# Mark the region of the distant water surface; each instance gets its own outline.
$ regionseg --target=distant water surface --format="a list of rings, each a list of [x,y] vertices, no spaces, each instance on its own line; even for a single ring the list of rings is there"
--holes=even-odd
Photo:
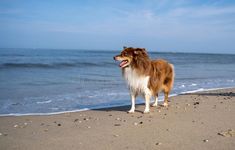
[[[129,95],[125,82],[122,78],[120,69],[117,62],[113,61],[113,56],[120,52],[108,51],[57,50],[25,49],[0,49],[0,114],[16,114],[39,113],[48,113],[70,111],[88,108],[95,108],[106,107],[130,104]],[[235,87],[235,55],[215,54],[170,53],[166,53],[150,52],[149,54],[152,59],[163,58],[174,64],[176,75],[174,88],[171,94],[179,94],[183,92],[215,88]],[[138,98],[137,102],[144,102],[142,98]]]

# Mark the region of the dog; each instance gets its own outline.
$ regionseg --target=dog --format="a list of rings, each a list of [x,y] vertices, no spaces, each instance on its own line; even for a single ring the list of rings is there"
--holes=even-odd
[[[149,57],[147,51],[143,48],[124,47],[119,55],[113,57],[115,61],[120,61],[119,67],[121,68],[122,74],[128,85],[131,97],[131,109],[127,112],[131,113],[135,113],[135,100],[138,95],[142,95],[145,99],[145,109],[143,113],[150,113],[150,98],[154,97],[155,102],[151,105],[155,108],[158,104],[158,93],[162,91],[164,92],[164,102],[163,106],[168,107],[168,96],[173,87],[174,79],[174,66],[165,60],[164,59],[152,60]]]

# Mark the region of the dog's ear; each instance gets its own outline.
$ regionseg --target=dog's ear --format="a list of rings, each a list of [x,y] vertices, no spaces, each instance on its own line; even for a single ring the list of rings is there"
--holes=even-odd
[[[138,55],[139,53],[138,49],[137,51],[136,49],[134,52],[135,55]]]
[[[146,48],[136,48],[134,52],[135,56],[141,56],[139,55],[146,57],[148,57],[148,55],[145,49]]]
[[[134,50],[134,54],[139,55],[137,54],[145,53],[146,52],[145,48],[137,48]]]
[[[123,45],[123,49],[126,49],[128,47],[124,46]]]

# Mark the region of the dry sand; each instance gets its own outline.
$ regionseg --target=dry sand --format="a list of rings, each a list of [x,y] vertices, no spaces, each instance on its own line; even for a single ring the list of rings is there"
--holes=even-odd
[[[184,150],[216,150],[235,150],[235,89],[226,89],[222,90],[195,93],[182,95],[170,98],[170,105],[168,108],[158,107],[159,108],[151,107],[151,114],[141,114],[145,107],[138,104],[136,113],[130,114],[126,113],[130,106],[71,113],[66,113],[58,115],[40,116],[0,117],[0,149],[3,150],[65,150],[80,150],[116,150],[130,149],[141,150],[165,149]]]

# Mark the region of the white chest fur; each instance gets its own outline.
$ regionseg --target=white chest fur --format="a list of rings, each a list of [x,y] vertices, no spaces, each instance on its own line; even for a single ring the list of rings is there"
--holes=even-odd
[[[130,67],[128,67],[124,69],[124,78],[125,78],[128,85],[132,93],[133,92],[137,94],[146,94],[151,95],[151,92],[149,88],[148,87],[149,80],[149,76],[142,76],[137,74],[137,72]]]

